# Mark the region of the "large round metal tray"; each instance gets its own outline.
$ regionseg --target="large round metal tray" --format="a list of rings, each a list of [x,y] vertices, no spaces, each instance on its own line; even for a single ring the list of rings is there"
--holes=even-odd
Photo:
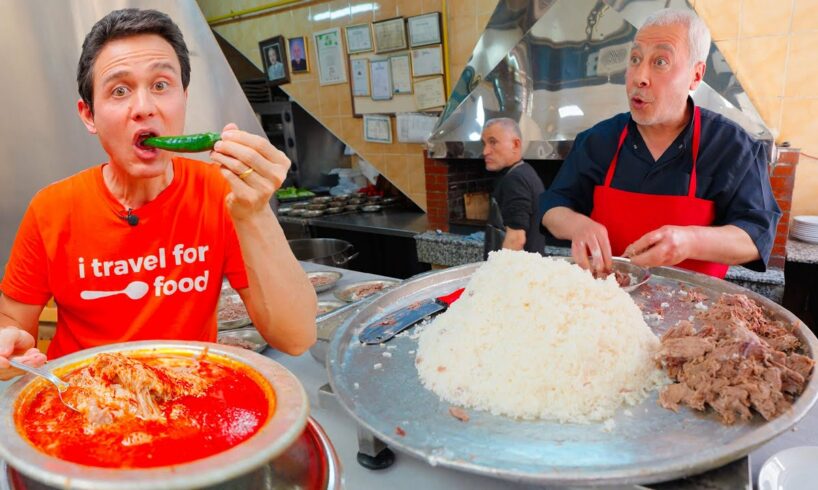
[[[395,449],[414,455],[430,463],[515,481],[560,485],[626,484],[662,482],[703,472],[744,456],[763,443],[788,429],[806,414],[818,397],[818,383],[814,375],[790,411],[767,423],[758,415],[750,422],[726,426],[711,412],[702,415],[684,407],[677,413],[658,407],[656,390],[641,405],[621,409],[613,419],[615,426],[608,432],[603,424],[561,424],[550,421],[522,421],[469,409],[470,420],[464,423],[448,414],[449,404],[421,385],[414,363],[417,340],[404,334],[383,345],[366,346],[357,341],[360,330],[377,317],[418,300],[440,296],[466,285],[479,263],[418,276],[366,302],[337,329],[328,349],[327,364],[332,388],[344,408],[364,427]],[[699,290],[706,294],[705,306],[713,302],[722,293],[743,293],[760,303],[771,315],[795,326],[809,356],[815,359],[818,341],[808,328],[791,313],[760,295],[727,282],[674,268],[653,268],[651,280],[631,295],[645,314],[649,326],[659,335],[678,321],[696,313],[696,306],[677,293],[682,286]],[[661,317],[653,313],[660,310],[665,314]]]

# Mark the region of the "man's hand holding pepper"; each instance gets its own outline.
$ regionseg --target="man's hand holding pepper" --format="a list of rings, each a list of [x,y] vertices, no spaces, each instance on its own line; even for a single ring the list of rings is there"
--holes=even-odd
[[[235,220],[242,220],[261,213],[272,213],[269,206],[269,200],[285,179],[291,163],[288,157],[281,151],[275,148],[266,138],[239,130],[234,123],[226,125],[222,133],[222,139],[216,143],[211,155],[212,160],[222,165],[222,173],[231,185],[232,192],[226,199],[228,209]]]

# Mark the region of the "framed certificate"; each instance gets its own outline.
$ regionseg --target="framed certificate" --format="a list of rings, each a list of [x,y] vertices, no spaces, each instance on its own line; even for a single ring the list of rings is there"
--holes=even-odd
[[[389,100],[392,98],[393,90],[390,64],[389,59],[383,59],[381,60],[371,60],[370,65],[371,89],[371,98],[374,100]]]
[[[364,96],[370,96],[369,73],[369,61],[365,58],[360,58],[350,60],[351,70],[351,78],[352,82],[351,87],[353,97]]]
[[[405,20],[401,17],[372,23],[375,41],[375,52],[380,53],[405,49],[407,48],[405,25]]]
[[[409,41],[410,47],[414,47],[441,43],[440,12],[434,12],[407,18],[408,24]]]
[[[391,144],[392,142],[391,121],[389,116],[383,115],[363,115],[364,141]]]
[[[443,79],[442,75],[437,77],[416,81],[414,82],[415,99],[418,110],[440,107],[445,106],[445,93]]]
[[[412,50],[412,75],[415,77],[443,74],[443,64],[442,47],[439,45],[415,49]]]
[[[400,55],[389,57],[390,65],[390,69],[392,78],[393,94],[412,94],[412,81],[410,63],[410,59],[408,54],[402,54]]]
[[[359,24],[345,27],[346,38],[347,42],[347,53],[351,54],[358,53],[373,51],[373,45],[370,24]]]
[[[340,28],[332,28],[326,30],[313,33],[320,85],[325,85],[338,84],[347,82],[346,67],[346,60],[342,49]]]

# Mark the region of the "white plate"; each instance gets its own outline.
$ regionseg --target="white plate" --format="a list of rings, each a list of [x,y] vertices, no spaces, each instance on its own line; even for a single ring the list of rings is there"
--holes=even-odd
[[[773,455],[763,465],[759,473],[758,486],[759,490],[811,490],[816,488],[816,484],[818,461],[818,446],[803,446],[783,450]]]
[[[802,215],[804,216],[797,216],[793,218],[794,222],[800,224],[804,224],[812,226],[818,226],[818,216]]]

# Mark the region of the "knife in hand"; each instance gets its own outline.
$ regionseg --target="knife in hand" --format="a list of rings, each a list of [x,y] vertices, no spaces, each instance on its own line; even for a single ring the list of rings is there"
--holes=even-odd
[[[359,342],[366,344],[379,344],[387,341],[423,319],[445,310],[462,295],[465,288],[461,288],[447,295],[419,301],[388,314],[366,327],[359,335]]]

